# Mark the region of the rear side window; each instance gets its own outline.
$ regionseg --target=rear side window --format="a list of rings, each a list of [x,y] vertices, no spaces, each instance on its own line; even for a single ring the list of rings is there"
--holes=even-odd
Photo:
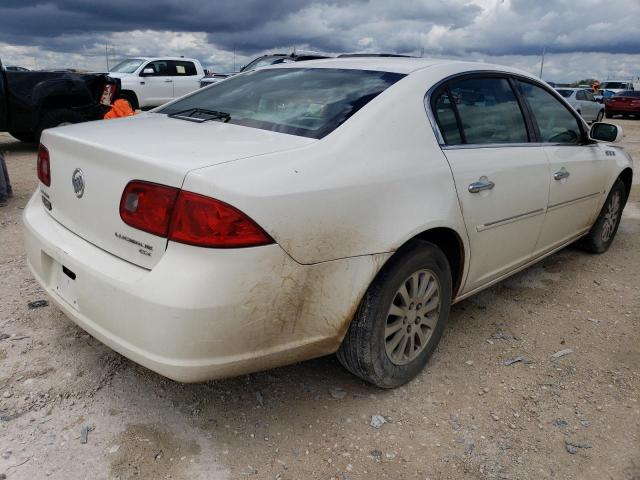
[[[501,78],[473,78],[452,82],[449,86],[449,92],[457,110],[462,128],[462,142],[469,144],[496,144],[529,142],[528,134],[524,118],[516,97],[507,79]]]
[[[563,97],[566,98],[570,98],[573,92],[572,90],[562,89],[557,89],[558,93]]]
[[[579,100],[587,100],[587,99],[586,95],[584,91],[578,91],[576,94],[576,99]]]
[[[450,100],[448,90],[444,90],[446,91],[438,97],[435,103],[435,114],[442,134],[444,138],[445,143],[449,145],[457,145],[463,143],[462,140],[456,119],[454,107]]]
[[[157,113],[172,114],[203,109],[228,113],[228,123],[313,138],[321,138],[333,131],[378,95],[405,76],[398,73],[349,69],[315,68],[276,68],[250,71],[230,78],[175,102],[161,109]]]
[[[196,67],[193,62],[185,61],[173,61],[174,71],[174,76],[190,76],[197,75]]]
[[[526,100],[538,126],[542,142],[576,144],[580,142],[582,135],[578,121],[570,111],[553,95],[542,88],[527,82],[521,81],[517,81],[522,94]]]

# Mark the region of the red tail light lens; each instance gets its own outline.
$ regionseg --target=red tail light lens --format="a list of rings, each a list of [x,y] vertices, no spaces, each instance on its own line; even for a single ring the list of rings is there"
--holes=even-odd
[[[119,209],[122,220],[129,226],[163,237],[167,236],[172,213],[179,190],[175,188],[148,182],[138,181],[132,181],[126,186],[122,196]]]
[[[225,248],[234,248],[258,246],[274,243],[273,239],[259,226],[245,214],[237,209],[221,201],[190,192],[181,191],[178,197],[174,211],[169,232],[169,239],[177,242],[206,247]]]
[[[50,186],[51,182],[50,161],[49,151],[44,145],[40,144],[39,146],[37,158],[37,174],[40,181],[46,186]]]

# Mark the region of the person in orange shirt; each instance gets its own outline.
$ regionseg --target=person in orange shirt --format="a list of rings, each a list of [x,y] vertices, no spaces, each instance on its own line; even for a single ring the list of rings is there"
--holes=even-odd
[[[119,99],[114,101],[112,105],[110,110],[104,115],[104,119],[109,119],[125,117],[136,115],[134,111],[128,101],[123,99]]]

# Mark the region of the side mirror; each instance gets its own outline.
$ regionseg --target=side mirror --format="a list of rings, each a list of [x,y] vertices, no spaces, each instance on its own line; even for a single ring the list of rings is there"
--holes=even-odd
[[[140,76],[150,76],[155,74],[155,70],[152,68],[144,68]]]
[[[591,126],[590,133],[590,137],[594,140],[602,141],[611,143],[615,143],[620,142],[623,136],[623,132],[622,127],[618,126],[618,125],[600,122],[594,122]]]

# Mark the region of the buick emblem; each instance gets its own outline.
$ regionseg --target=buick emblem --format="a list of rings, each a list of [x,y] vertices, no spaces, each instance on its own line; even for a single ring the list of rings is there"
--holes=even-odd
[[[72,176],[72,183],[76,197],[80,198],[84,195],[85,186],[84,175],[81,169],[76,168]]]

